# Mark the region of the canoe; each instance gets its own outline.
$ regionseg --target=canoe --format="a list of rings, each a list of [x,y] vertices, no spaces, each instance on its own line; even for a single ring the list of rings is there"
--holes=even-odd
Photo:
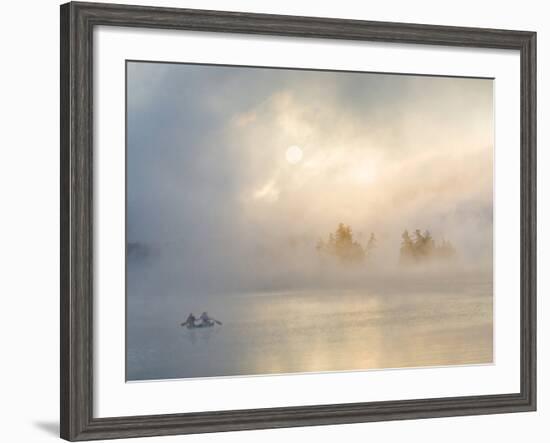
[[[214,321],[210,321],[208,322],[202,322],[194,325],[188,324],[186,325],[187,329],[207,328],[213,327],[215,324],[215,322]]]
[[[183,327],[187,327],[187,329],[208,328],[215,326],[217,324],[221,326],[222,322],[219,321],[214,319],[213,319],[206,321],[202,321],[199,323],[195,323],[194,325],[188,324],[188,322],[181,323],[182,328]]]

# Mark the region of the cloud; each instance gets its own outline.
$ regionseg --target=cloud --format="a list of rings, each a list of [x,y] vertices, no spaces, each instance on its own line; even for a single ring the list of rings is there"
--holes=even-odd
[[[358,235],[375,231],[385,238],[387,250],[398,251],[400,232],[404,229],[431,229],[436,237],[445,237],[458,244],[467,260],[480,260],[490,265],[492,258],[492,163],[493,141],[492,84],[491,80],[204,66],[171,64],[130,63],[128,71],[128,241],[158,244],[174,265],[173,277],[179,286],[218,282],[220,287],[237,278],[236,286],[276,277],[299,268],[298,260],[306,260],[296,248],[312,251],[315,241],[342,221],[350,224]],[[303,160],[291,165],[285,158],[286,149],[295,144],[303,150]]]

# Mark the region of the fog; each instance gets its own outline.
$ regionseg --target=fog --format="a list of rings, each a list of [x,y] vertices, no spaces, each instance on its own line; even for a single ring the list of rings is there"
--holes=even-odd
[[[493,195],[493,80],[394,75],[130,62],[127,71],[127,222],[129,297],[135,291],[143,295],[184,295],[191,298],[205,293],[222,296],[244,292],[369,286],[383,292],[384,287],[417,284],[436,288],[478,273],[489,274],[492,267]],[[451,261],[433,260],[410,266],[399,264],[402,231],[429,230],[435,242],[450,241],[457,252]],[[343,264],[338,258],[321,254],[315,247],[342,223],[352,228],[353,240],[365,248],[371,233],[376,235],[376,248],[363,262]],[[298,145],[302,157],[296,162],[288,161],[287,150]]]

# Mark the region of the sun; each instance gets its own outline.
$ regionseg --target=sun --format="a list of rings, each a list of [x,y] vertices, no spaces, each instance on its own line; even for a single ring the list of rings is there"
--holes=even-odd
[[[302,150],[299,146],[293,145],[288,148],[285,155],[288,162],[289,163],[294,165],[295,164],[299,163],[302,159],[303,155],[303,151]]]

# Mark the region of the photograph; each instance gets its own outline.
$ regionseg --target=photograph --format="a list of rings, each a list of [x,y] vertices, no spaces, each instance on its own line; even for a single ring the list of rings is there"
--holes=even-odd
[[[376,370],[467,365],[494,364],[493,287],[494,78],[204,64],[126,60],[126,382],[136,381]]]

